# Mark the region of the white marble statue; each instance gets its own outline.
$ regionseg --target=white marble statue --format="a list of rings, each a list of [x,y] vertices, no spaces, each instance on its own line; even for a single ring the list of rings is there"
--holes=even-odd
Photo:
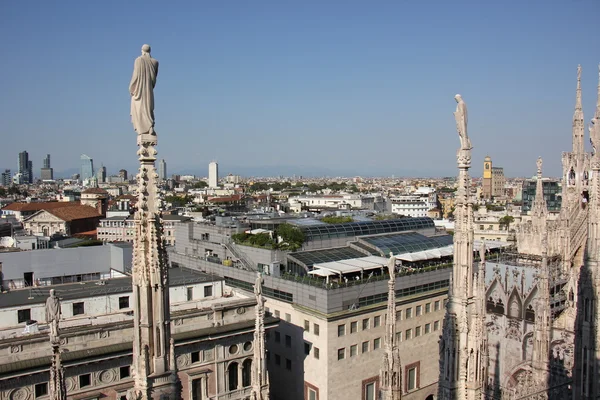
[[[59,298],[55,294],[55,290],[51,289],[48,295],[50,295],[46,301],[45,310],[46,321],[50,328],[50,335],[51,341],[55,341],[58,337],[58,323],[60,318],[61,312],[60,302]]]
[[[129,90],[131,97],[131,117],[133,126],[138,135],[147,134],[154,134],[154,127],[155,123],[154,114],[154,89],[157,77],[159,62],[150,56],[151,48],[146,44],[142,46],[142,55],[135,60],[132,78],[129,86]]]
[[[468,120],[467,107],[465,103],[460,94],[455,95],[455,99],[458,104],[456,110],[454,114],[456,120],[456,124],[461,144],[461,150],[469,150],[472,148],[471,143],[468,136],[467,129]]]

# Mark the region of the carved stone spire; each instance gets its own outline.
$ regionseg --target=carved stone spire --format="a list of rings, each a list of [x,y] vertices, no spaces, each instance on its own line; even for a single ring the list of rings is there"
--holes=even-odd
[[[481,372],[488,368],[483,363],[486,352],[484,335],[487,331],[483,327],[483,316],[477,311],[480,307],[480,298],[484,288],[478,288],[480,279],[476,279],[473,260],[474,242],[474,224],[472,199],[470,194],[471,182],[469,171],[471,164],[471,146],[463,146],[463,139],[457,154],[459,172],[455,203],[454,265],[444,325],[443,336],[440,342],[440,360],[439,399],[472,400],[481,399],[484,392],[485,375]],[[466,128],[457,122],[466,120],[467,109],[461,97],[462,106],[455,114],[459,136]]]
[[[50,296],[47,300],[46,305],[46,319],[50,326],[50,342],[52,349],[52,354],[50,371],[49,390],[49,396],[50,400],[67,400],[67,393],[65,381],[64,370],[61,362],[60,335],[60,329],[59,325],[60,317],[60,300],[55,294],[54,289],[50,289]]]
[[[534,306],[535,318],[533,344],[532,363],[534,383],[537,387],[538,391],[546,387],[549,381],[550,348],[551,330],[550,295],[549,286],[549,277],[550,271],[548,265],[548,247],[547,232],[542,232],[542,260],[541,265],[537,273],[537,293]]]
[[[402,396],[402,369],[400,355],[396,334],[396,305],[395,282],[395,267],[396,259],[390,251],[390,257],[388,265],[388,270],[390,277],[388,283],[388,296],[386,326],[386,334],[384,340],[384,355],[380,372],[381,391],[380,400],[400,400]]]
[[[577,79],[576,100],[575,109],[573,117],[572,133],[573,139],[573,153],[578,154],[584,154],[584,137],[585,131],[584,122],[584,118],[582,106],[581,79],[581,65],[579,65],[577,72]]]
[[[132,95],[132,120],[138,133],[137,139],[140,167],[137,176],[137,209],[134,216],[135,232],[133,247],[132,287],[133,291],[134,324],[133,365],[134,388],[129,396],[136,399],[179,398],[177,392],[177,375],[170,367],[174,364],[170,361],[171,345],[168,263],[165,246],[163,224],[161,217],[161,202],[157,185],[158,175],[155,168],[157,137],[154,127],[154,103],[153,90],[158,70],[158,62],[150,57],[150,47],[145,44],[142,49],[143,55],[136,59],[130,91]]]
[[[260,272],[258,272],[256,281],[254,287],[254,291],[257,302],[255,312],[256,314],[255,319],[254,348],[251,375],[251,400],[269,400],[269,385],[268,372],[266,366],[265,337],[265,328],[264,324],[265,310],[264,304],[265,300],[262,293],[262,288],[263,278]]]

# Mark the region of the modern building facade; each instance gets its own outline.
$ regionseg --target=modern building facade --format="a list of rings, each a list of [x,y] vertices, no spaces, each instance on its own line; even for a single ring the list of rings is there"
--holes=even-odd
[[[549,178],[542,178],[542,184],[544,199],[546,201],[547,207],[549,212],[560,212],[562,201],[562,192],[561,183],[557,180]],[[537,182],[537,177],[536,179],[528,180],[523,183],[522,192],[522,212],[526,213],[531,211],[536,194]]]
[[[84,154],[83,153],[80,157],[80,177],[81,181],[85,181],[93,177],[94,175],[93,159],[90,157]]]
[[[17,183],[22,184],[33,183],[33,178],[32,163],[29,159],[28,151],[24,151],[20,153],[19,152],[18,161],[17,173],[20,178],[19,178]]]
[[[106,183],[107,179],[107,173],[106,168],[104,165],[100,165],[102,166],[98,169],[97,176],[98,183]]]
[[[3,171],[0,177],[0,184],[5,187],[11,186],[12,182],[11,169],[5,169],[4,173]]]
[[[40,175],[40,179],[43,181],[50,181],[54,179],[53,172],[53,170],[51,166],[50,154],[46,154],[48,155],[43,159],[43,167],[41,168]]]
[[[218,172],[218,163],[215,161],[213,161],[209,163],[208,172],[208,180],[209,188],[218,188],[218,183],[219,179]]]
[[[163,159],[162,158],[159,162],[158,172],[160,181],[163,181],[167,179],[167,164],[165,160]]]

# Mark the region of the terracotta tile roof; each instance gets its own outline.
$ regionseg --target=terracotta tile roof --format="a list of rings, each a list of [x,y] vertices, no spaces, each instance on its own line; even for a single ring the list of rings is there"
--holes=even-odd
[[[51,214],[65,221],[70,221],[82,219],[95,218],[100,218],[102,217],[94,207],[84,205],[80,205],[77,207],[70,207],[53,209],[49,210],[44,210]]]
[[[68,208],[81,205],[80,202],[56,202],[34,202],[30,203],[20,202],[15,202],[5,206],[2,210],[16,211],[20,212],[37,211],[44,209],[47,210],[63,208]]]
[[[82,190],[82,194],[102,194],[106,195],[109,193],[105,190],[100,188],[89,188],[83,191]]]
[[[237,201],[241,200],[242,196],[243,195],[231,195],[233,196],[213,197],[208,197],[208,201],[211,202],[217,203],[226,202],[230,202]]]

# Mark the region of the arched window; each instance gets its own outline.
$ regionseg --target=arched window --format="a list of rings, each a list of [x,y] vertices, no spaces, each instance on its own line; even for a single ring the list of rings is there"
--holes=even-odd
[[[234,362],[232,362],[228,367],[227,378],[228,376],[228,390],[230,391],[237,390],[238,384],[238,363]]]
[[[243,362],[242,375],[242,386],[247,387],[251,385],[251,376],[252,360],[248,359]]]

